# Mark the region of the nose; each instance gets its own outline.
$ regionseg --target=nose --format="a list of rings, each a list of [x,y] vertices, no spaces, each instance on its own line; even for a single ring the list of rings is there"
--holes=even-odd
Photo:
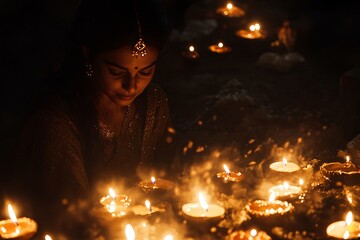
[[[135,76],[131,76],[129,73],[126,78],[122,81],[122,88],[131,94],[135,93],[136,89],[136,80]]]

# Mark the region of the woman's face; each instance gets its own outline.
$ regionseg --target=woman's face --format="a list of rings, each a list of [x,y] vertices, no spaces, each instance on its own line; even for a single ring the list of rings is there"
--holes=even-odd
[[[130,104],[141,94],[151,81],[154,73],[158,56],[158,52],[156,49],[147,47],[147,54],[142,57],[136,57],[132,56],[132,46],[122,47],[113,51],[100,52],[94,56],[93,62],[94,76],[100,87],[101,93],[101,97],[107,97],[114,103],[119,106],[126,106]]]

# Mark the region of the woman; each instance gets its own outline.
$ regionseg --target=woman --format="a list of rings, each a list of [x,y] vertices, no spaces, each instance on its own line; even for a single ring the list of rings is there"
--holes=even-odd
[[[57,81],[63,86],[61,93],[56,95],[31,118],[25,129],[20,151],[26,171],[22,175],[36,188],[28,188],[30,196],[41,195],[42,200],[56,203],[65,198],[70,200],[87,197],[99,182],[105,182],[119,178],[125,179],[129,186],[136,184],[143,173],[155,168],[158,173],[169,166],[171,148],[168,134],[169,118],[167,99],[161,89],[151,84],[159,54],[164,44],[169,31],[163,12],[154,1],[134,1],[99,0],[87,2],[80,7],[79,14],[75,19],[71,35],[70,53],[65,59]]]

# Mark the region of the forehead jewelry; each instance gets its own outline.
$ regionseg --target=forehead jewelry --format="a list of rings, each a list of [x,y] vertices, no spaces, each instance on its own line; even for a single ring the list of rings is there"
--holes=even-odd
[[[137,6],[133,6],[135,7],[135,11],[138,28],[139,34],[139,39],[135,44],[133,47],[132,54],[132,56],[138,57],[138,56],[142,57],[146,55],[147,53],[146,45],[143,39],[142,40],[142,36],[140,24],[138,14],[136,7]]]

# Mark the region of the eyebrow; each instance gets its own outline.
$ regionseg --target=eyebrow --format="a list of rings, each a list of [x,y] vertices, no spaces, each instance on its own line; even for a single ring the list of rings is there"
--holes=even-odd
[[[119,68],[125,70],[126,70],[128,69],[124,67],[112,62],[106,61],[105,62],[106,64]],[[157,61],[154,61],[154,62],[147,66],[141,69],[142,70],[147,69],[155,65],[156,65]]]

